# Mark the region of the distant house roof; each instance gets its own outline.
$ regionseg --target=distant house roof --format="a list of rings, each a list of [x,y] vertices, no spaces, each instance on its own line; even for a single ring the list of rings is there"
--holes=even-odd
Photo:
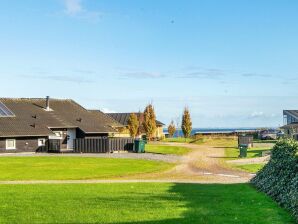
[[[99,110],[88,110],[96,116],[99,116],[101,118],[102,122],[109,125],[113,127],[123,127],[124,125],[116,120],[112,118],[112,117],[107,114],[106,114]]]
[[[295,122],[288,124],[281,127],[279,128],[284,129],[297,128],[298,128],[298,122]]]
[[[284,110],[284,114],[293,116],[294,117],[297,119],[298,119],[298,110]]]
[[[91,112],[87,110],[72,100],[68,99],[50,99],[50,111],[45,111],[45,99],[41,98],[0,98],[0,102],[6,106],[15,116],[0,116],[0,137],[17,136],[45,136],[54,135],[50,128],[79,128],[85,133],[105,133],[116,132],[116,130],[110,126],[103,116],[96,116]]]
[[[122,124],[122,125],[127,126],[128,124],[128,120],[131,113],[132,113],[136,114],[139,119],[140,122],[143,122],[144,118],[144,117],[143,113],[136,113],[133,112],[129,113],[106,113],[115,120]],[[163,126],[166,125],[161,122],[157,120],[156,121],[156,125],[159,126]]]

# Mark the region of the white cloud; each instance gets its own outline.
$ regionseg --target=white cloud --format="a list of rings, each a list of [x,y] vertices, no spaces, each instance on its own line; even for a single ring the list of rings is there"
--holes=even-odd
[[[83,11],[82,2],[81,0],[64,0],[65,8],[65,12],[70,15],[73,15],[81,13]]]
[[[20,75],[18,76],[26,79],[30,78],[31,79],[38,79],[49,80],[57,82],[66,82],[83,83],[90,83],[94,82],[94,80],[88,77],[84,77],[75,75],[63,75],[51,74],[48,74],[44,75]]]
[[[153,78],[161,78],[165,77],[165,76],[159,73],[155,72],[139,72],[135,71],[137,72],[128,72],[123,74],[122,77],[129,78],[137,78],[142,79],[151,78],[155,79]]]
[[[108,108],[101,108],[101,111],[104,113],[115,113],[117,112]]]
[[[264,112],[260,111],[256,111],[252,112],[253,113],[249,116],[253,118],[259,117],[263,117],[264,116]]]
[[[250,118],[256,118],[269,119],[278,117],[280,116],[274,113],[265,113],[262,111],[255,111],[250,114]]]
[[[65,14],[69,16],[74,17],[81,19],[86,19],[91,21],[94,22],[98,21],[102,15],[102,13],[98,11],[93,11],[86,9],[83,5],[83,0],[62,0],[65,8],[64,11]]]

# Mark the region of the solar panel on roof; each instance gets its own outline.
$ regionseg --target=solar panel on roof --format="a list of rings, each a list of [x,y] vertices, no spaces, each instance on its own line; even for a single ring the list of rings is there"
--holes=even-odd
[[[5,104],[0,101],[0,117],[8,117],[15,116],[13,112],[9,109],[7,108]]]

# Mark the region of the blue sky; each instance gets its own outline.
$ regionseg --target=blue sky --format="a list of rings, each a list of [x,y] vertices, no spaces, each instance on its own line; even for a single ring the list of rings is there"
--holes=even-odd
[[[282,109],[298,109],[298,65],[297,61],[298,51],[298,1],[210,0],[178,1],[162,0],[109,1],[99,0],[12,0],[0,2],[0,73],[1,81],[0,96],[5,97],[43,97],[47,95],[57,98],[72,98],[87,108],[99,108],[105,111],[126,112],[143,110],[146,104],[153,102],[159,119],[167,124],[181,115],[184,106],[189,106],[195,127],[252,127],[277,126],[282,124]]]

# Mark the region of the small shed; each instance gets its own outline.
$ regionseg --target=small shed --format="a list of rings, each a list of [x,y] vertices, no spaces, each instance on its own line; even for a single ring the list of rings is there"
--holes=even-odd
[[[253,136],[251,135],[239,135],[238,138],[238,148],[241,145],[245,145],[249,148],[252,148],[253,146]]]

